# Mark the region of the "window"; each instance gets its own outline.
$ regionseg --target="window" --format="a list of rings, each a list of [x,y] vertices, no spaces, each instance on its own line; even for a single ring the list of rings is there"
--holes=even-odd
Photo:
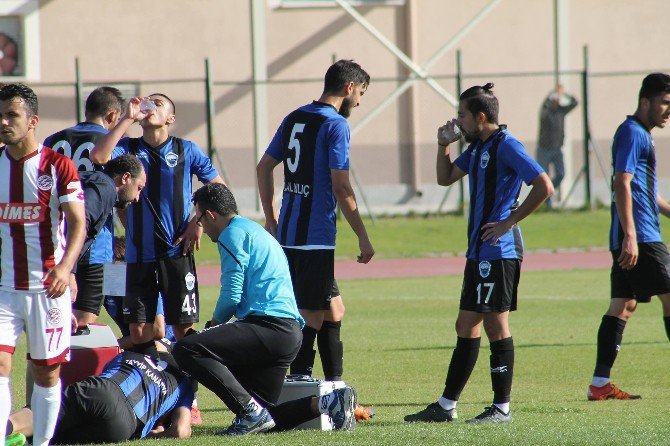
[[[39,29],[39,0],[1,0],[0,5],[0,79],[4,81],[11,81],[15,79],[3,79],[7,77],[37,80],[40,74]]]

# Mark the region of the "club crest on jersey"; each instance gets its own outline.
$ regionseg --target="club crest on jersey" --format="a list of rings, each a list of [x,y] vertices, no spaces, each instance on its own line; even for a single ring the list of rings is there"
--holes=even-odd
[[[491,264],[487,261],[483,261],[479,263],[479,271],[480,275],[482,278],[486,278],[489,276],[491,269]]]
[[[57,308],[53,308],[48,311],[47,316],[47,322],[52,325],[56,326],[60,325],[62,319],[62,315],[61,311]]]
[[[165,160],[168,166],[171,167],[175,167],[177,164],[178,159],[178,155],[173,152],[170,152],[165,155]]]
[[[483,152],[485,153],[482,153],[480,161],[480,167],[484,170],[487,166],[490,159],[490,156],[488,152]]]
[[[196,278],[193,274],[189,272],[185,277],[185,281],[188,292],[193,290],[195,286],[195,282]]]
[[[38,177],[37,181],[37,185],[39,189],[45,191],[50,190],[53,186],[53,180],[51,176],[47,175],[42,175]]]

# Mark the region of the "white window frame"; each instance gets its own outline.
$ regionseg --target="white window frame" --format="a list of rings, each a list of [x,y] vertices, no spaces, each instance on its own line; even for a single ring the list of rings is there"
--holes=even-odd
[[[22,45],[19,53],[24,69],[23,75],[15,76],[0,76],[0,81],[9,82],[22,80],[37,81],[40,79],[40,60],[41,62],[40,49],[39,4],[39,0],[0,0],[0,16],[18,16],[21,23],[22,31]]]

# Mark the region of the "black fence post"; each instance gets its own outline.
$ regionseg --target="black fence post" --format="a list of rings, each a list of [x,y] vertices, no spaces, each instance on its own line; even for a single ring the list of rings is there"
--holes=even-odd
[[[589,210],[593,209],[592,201],[591,184],[590,153],[590,139],[591,141],[589,118],[589,90],[588,86],[589,76],[589,71],[588,48],[585,44],[583,48],[583,60],[582,83],[583,117],[583,154],[584,158],[585,204],[585,208]]]

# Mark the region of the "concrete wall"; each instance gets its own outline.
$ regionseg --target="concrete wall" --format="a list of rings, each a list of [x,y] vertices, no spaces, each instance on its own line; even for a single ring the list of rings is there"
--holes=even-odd
[[[251,38],[249,1],[237,0],[41,0],[34,2],[39,22],[39,74],[27,81],[35,86],[41,100],[40,138],[76,122],[73,85],[75,77],[74,59],[78,57],[84,82],[98,84],[140,81],[139,94],[163,91],[176,101],[178,120],[173,132],[205,146],[204,59],[209,57],[215,86],[215,148],[243,208],[254,208],[254,169]],[[667,68],[667,0],[595,0],[581,1],[561,0],[567,8],[568,32],[563,41],[567,62],[563,70],[582,70],[582,46],[589,46],[591,78],[591,130],[608,173],[610,140],[617,125],[634,110],[642,72]],[[287,112],[320,96],[323,74],[333,58],[354,58],[372,75],[372,85],[350,119],[352,127],[393,91],[408,74],[408,69],[341,8],[268,8],[265,25],[268,78],[278,82],[268,84],[268,138]],[[534,155],[539,105],[553,85],[553,0],[504,0],[429,71],[447,91],[455,93],[455,48],[462,50],[464,87],[493,81],[501,104],[500,119],[525,143],[529,152]],[[352,137],[352,163],[371,204],[389,212],[407,205],[420,210],[436,209],[446,191],[434,185],[435,129],[454,114],[453,108],[424,83],[417,83],[414,89],[418,105],[414,109],[407,93]],[[400,48],[407,52],[410,38],[415,38],[415,61],[421,65],[487,4],[488,0],[407,0],[405,6],[378,6],[356,7],[360,14]],[[574,154],[571,165],[575,174],[582,167],[582,106],[567,117],[570,137],[565,150]],[[667,149],[670,135],[656,131],[660,174],[670,176]],[[420,197],[410,187],[412,176],[410,149],[415,142]],[[567,89],[581,99],[579,74],[569,74],[563,79]],[[594,180],[603,183],[602,201],[607,201],[606,185],[594,158]],[[416,15],[414,28],[408,28],[410,1]],[[447,206],[455,204],[456,192],[450,194]],[[510,76],[506,74],[535,72],[532,76]],[[615,77],[608,72],[636,72]],[[5,0],[21,4],[32,0]]]

